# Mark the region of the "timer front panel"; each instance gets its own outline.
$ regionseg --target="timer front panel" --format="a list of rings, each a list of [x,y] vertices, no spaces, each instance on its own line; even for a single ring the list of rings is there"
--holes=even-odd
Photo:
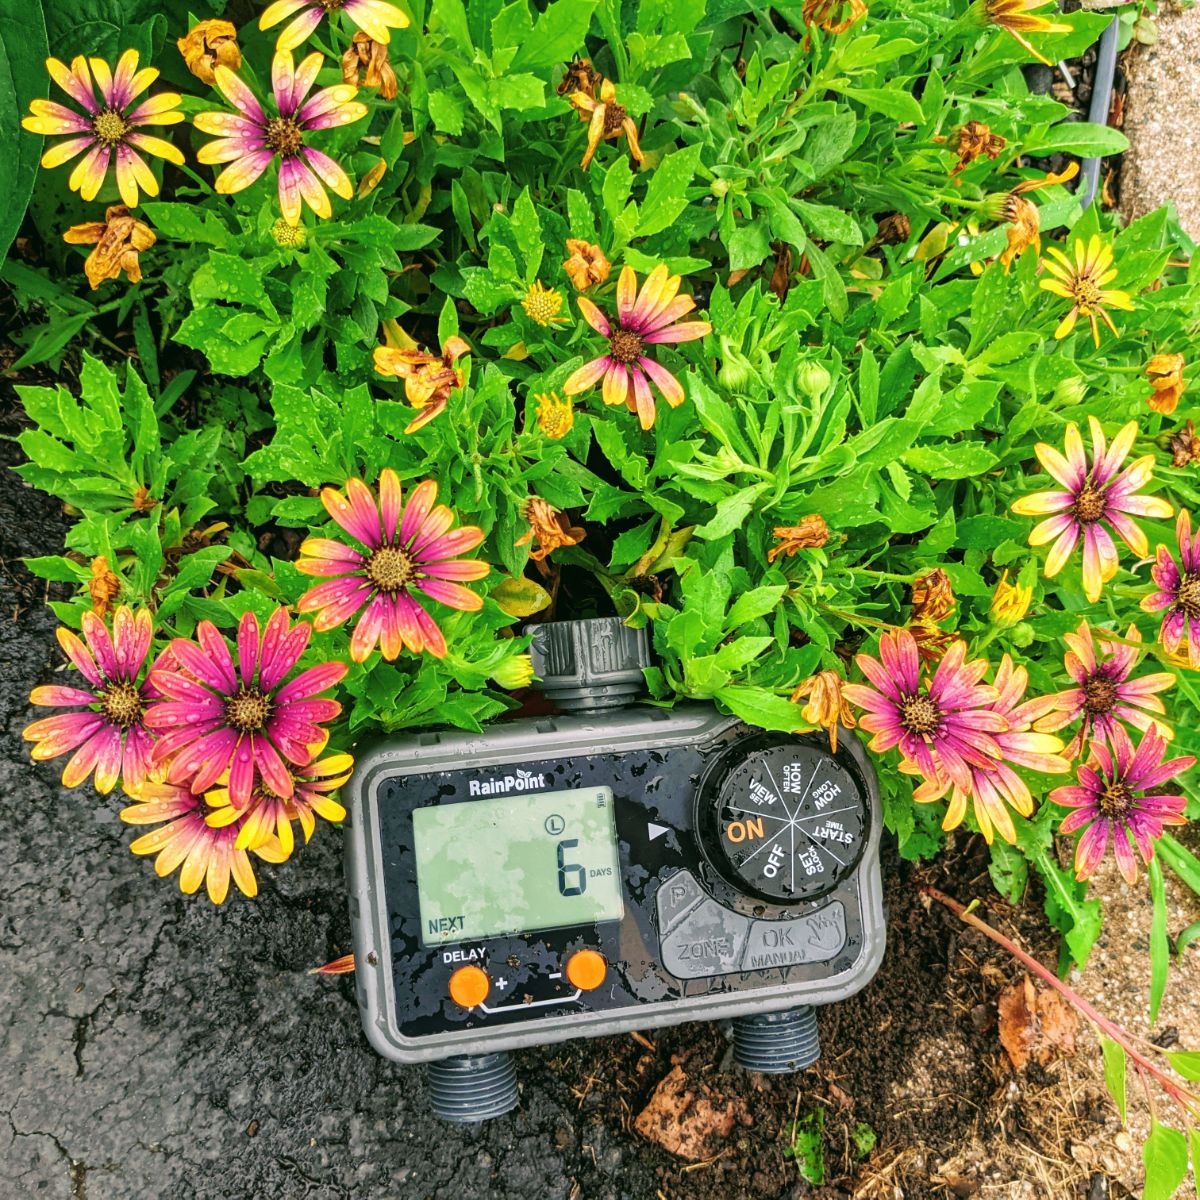
[[[820,740],[758,734],[736,725],[708,745],[522,760],[516,772],[500,768],[445,770],[408,774],[380,772],[372,779],[388,934],[395,1028],[408,1039],[522,1024],[555,1023],[586,1013],[610,1014],[826,979],[850,972],[865,951],[860,898],[854,870],[870,831],[870,805],[857,763],[843,750],[834,760]],[[596,895],[578,897],[578,910],[563,890],[585,885],[602,895],[613,883],[602,837],[573,837],[571,797],[599,798],[610,794],[622,915],[614,920],[611,894],[597,910]],[[431,910],[429,898],[439,885],[417,882],[421,828],[433,821],[444,830],[440,851],[450,855],[458,883]],[[478,927],[510,928],[518,919],[493,912],[530,907],[493,876],[510,870],[509,842],[520,841],[521,875],[506,886],[547,896],[545,918],[526,910],[520,931],[470,937],[457,919],[474,910]],[[495,800],[470,796],[482,777],[518,777],[502,822],[485,820]],[[608,966],[599,983],[580,988],[572,982],[571,959],[581,951],[599,952]],[[486,974],[486,998],[467,1007],[453,999],[452,978],[466,968]],[[582,919],[538,929],[573,912]],[[452,805],[455,821],[430,817]]]

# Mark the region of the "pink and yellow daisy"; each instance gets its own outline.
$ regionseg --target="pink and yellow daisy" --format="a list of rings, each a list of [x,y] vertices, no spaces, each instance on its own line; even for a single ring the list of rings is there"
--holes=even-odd
[[[151,683],[168,699],[151,704],[145,715],[146,726],[162,734],[153,754],[155,764],[168,764],[166,779],[173,784],[188,784],[195,794],[208,790],[227,772],[230,802],[246,808],[259,781],[282,798],[291,798],[296,786],[285,761],[304,767],[311,761],[311,747],[326,736],[320,725],[341,713],[341,704],[318,695],[338,684],[348,669],[344,663],[333,662],[312,666],[285,683],[307,646],[312,626],[302,622],[292,626],[285,608],[276,609],[261,632],[254,613],[243,614],[237,634],[236,664],[225,639],[209,621],[199,621],[194,641],[178,637],[169,647],[178,669],[151,671]]]
[[[943,823],[944,830],[956,828],[964,820],[970,799],[978,828],[989,845],[997,832],[1008,844],[1016,843],[1016,831],[1009,808],[1028,818],[1034,811],[1034,801],[1027,782],[1013,770],[1014,766],[1045,774],[1065,774],[1071,769],[1068,760],[1062,756],[1063,742],[1051,734],[1037,731],[1035,721],[1053,708],[1054,696],[1025,700],[1029,673],[1004,654],[994,679],[999,698],[988,707],[1004,718],[1008,728],[992,735],[1003,757],[982,766],[970,764],[971,785],[968,790],[951,781],[944,772],[920,785],[914,793],[914,800],[925,803],[939,800],[950,790],[951,797]],[[906,761],[899,768],[906,774],[920,774],[916,765]]]
[[[994,707],[1001,696],[996,688],[981,682],[989,664],[983,659],[966,661],[966,643],[957,640],[947,651],[931,679],[923,676],[917,642],[906,628],[880,635],[880,659],[860,653],[855,661],[871,686],[847,683],[842,690],[844,696],[865,712],[858,725],[875,735],[868,745],[878,754],[896,746],[926,780],[947,779],[968,794],[972,791],[972,767],[989,768],[1003,756],[995,735],[1009,729],[1006,717]]]
[[[91,688],[55,685],[34,688],[30,697],[33,704],[76,710],[35,721],[24,730],[24,738],[35,743],[31,756],[40,762],[74,750],[61,778],[65,787],[79,786],[93,771],[96,789],[107,795],[120,779],[127,791],[135,794],[148,777],[153,740],[145,722],[146,706],[159,694],[141,675],[151,646],[152,622],[148,609],[134,614],[128,606],[121,606],[114,615],[111,635],[104,621],[89,611],[82,614],[81,624],[86,644],[65,627],[57,630],[59,644]],[[156,661],[155,669],[166,664],[165,654]]]
[[[1145,455],[1119,471],[1137,436],[1137,422],[1128,422],[1108,446],[1101,425],[1094,416],[1088,416],[1094,451],[1089,463],[1077,425],[1067,424],[1064,455],[1044,442],[1034,448],[1040,464],[1064,490],[1035,493],[1018,499],[1011,508],[1019,515],[1047,517],[1031,530],[1028,541],[1035,546],[1053,542],[1043,572],[1051,578],[1063,568],[1079,541],[1083,541],[1082,583],[1088,600],[1094,604],[1101,596],[1103,585],[1117,573],[1118,552],[1106,525],[1110,527],[1137,556],[1144,557],[1149,546],[1146,535],[1131,517],[1169,518],[1174,510],[1162,497],[1139,494],[1153,474],[1154,455]]]
[[[639,293],[636,274],[630,266],[623,267],[617,286],[617,322],[615,326],[590,300],[580,295],[577,302],[587,323],[610,342],[608,352],[579,367],[562,386],[566,396],[576,395],[602,381],[602,397],[606,405],[624,404],[638,414],[642,429],[653,427],[656,410],[650,386],[651,382],[673,408],[684,401],[684,388],[672,373],[646,354],[647,347],[692,341],[712,333],[712,325],[705,321],[678,322],[696,306],[692,297],[678,295],[681,277],[671,275],[662,263],[647,276]]]
[[[401,9],[385,0],[275,0],[262,13],[259,20],[259,29],[266,30],[297,14],[279,35],[276,45],[277,51],[290,51],[302,44],[319,26],[327,13],[342,11],[354,25],[374,41],[386,45],[390,42],[391,28],[403,29],[410,25],[409,17]]]
[[[69,68],[53,56],[45,61],[52,79],[83,111],[44,99],[34,99],[21,126],[35,134],[68,136],[45,151],[40,165],[50,169],[85,153],[68,178],[69,187],[87,201],[94,200],[114,163],[118,190],[125,205],[131,209],[139,203],[139,188],[154,197],[159,191],[158,182],[140,151],[182,165],[184,154],[166,140],[139,131],[144,127],[182,122],[181,96],[171,91],[149,97],[132,109],[133,102],[159,77],[157,68],[138,69],[139,53],[131,49],[122,53],[114,71],[102,59],[77,56]]]
[[[353,757],[343,752],[319,758],[324,748],[324,741],[310,748],[313,760],[308,765],[288,767],[295,788],[290,799],[280,796],[260,781],[246,805],[238,805],[233,802],[227,785],[207,792],[206,799],[213,810],[207,817],[208,824],[215,828],[237,825],[236,849],[253,850],[272,843],[278,844],[281,861],[291,857],[295,843],[291,822],[299,820],[306,845],[315,831],[317,815],[332,823],[346,820],[346,809],[331,796],[350,779],[353,769]]]
[[[1125,881],[1132,885],[1138,878],[1137,854],[1147,865],[1154,858],[1156,840],[1162,835],[1165,826],[1185,824],[1186,798],[1160,791],[1163,784],[1195,765],[1192,755],[1163,761],[1166,743],[1153,728],[1146,732],[1136,750],[1125,732],[1117,726],[1111,747],[1094,741],[1090,760],[1078,768],[1076,784],[1057,788],[1049,794],[1053,803],[1072,809],[1059,827],[1062,834],[1083,831],[1076,848],[1075,866],[1078,879],[1088,879],[1102,862],[1111,838],[1117,865]]]
[[[1177,518],[1176,533],[1179,557],[1177,562],[1164,545],[1158,545],[1156,561],[1150,572],[1158,590],[1145,597],[1140,606],[1146,612],[1163,612],[1158,639],[1169,654],[1178,653],[1181,643],[1185,644],[1187,663],[1192,669],[1200,669],[1200,544],[1193,540],[1190,515],[1187,510],[1181,510]]]
[[[1064,665],[1076,686],[1053,695],[1049,712],[1037,721],[1038,731],[1056,732],[1077,721],[1082,721],[1079,730],[1067,749],[1068,758],[1078,757],[1088,740],[1111,740],[1124,722],[1142,731],[1155,729],[1166,741],[1173,735],[1162,716],[1166,709],[1156,695],[1172,686],[1176,677],[1167,671],[1134,678],[1130,675],[1140,656],[1140,634],[1135,625],[1130,625],[1122,642],[1100,638],[1098,648],[1089,624],[1085,619],[1076,632],[1066,634],[1064,639],[1070,648],[1064,658]]]
[[[122,810],[119,817],[128,824],[161,826],[133,840],[130,851],[138,855],[155,854],[155,872],[161,879],[181,867],[179,882],[180,890],[186,894],[194,894],[203,882],[211,902],[221,905],[227,897],[230,877],[245,896],[252,898],[257,895],[258,888],[248,853],[237,845],[241,822],[215,826],[209,823],[210,812],[203,797],[184,787],[158,781],[146,782],[135,803]],[[259,858],[272,863],[282,861],[278,843],[265,843],[253,851]]]
[[[479,611],[483,599],[462,584],[484,578],[491,569],[486,562],[458,558],[484,541],[484,531],[475,525],[451,529],[455,516],[447,506],[436,504],[438,485],[429,479],[416,486],[405,504],[397,475],[389,468],[380,474],[378,499],[361,479],[348,480],[344,493],[332,488],[322,489],[321,500],[330,516],[364,551],[335,539],[311,538],[302,543],[297,569],[307,575],[333,577],[305,592],[297,605],[302,613],[316,613],[314,624],[318,632],[334,628],[361,612],[350,642],[351,659],[362,663],[379,643],[384,659],[395,660],[402,648],[443,657],[448,649],[443,633],[417,597],[425,598],[461,611]]]
[[[343,168],[327,155],[307,144],[311,133],[355,122],[368,113],[365,105],[355,100],[356,87],[343,83],[325,88],[306,100],[324,61],[320,52],[307,56],[296,69],[290,49],[275,54],[272,65],[272,85],[277,116],[270,116],[246,84],[231,69],[219,64],[213,69],[217,88],[239,112],[206,112],[195,115],[195,128],[218,137],[200,149],[196,158],[204,164],[229,163],[215,179],[216,191],[227,194],[239,192],[254,183],[278,157],[278,193],[283,216],[290,225],[298,225],[304,202],[321,218],[333,215],[326,187],[347,200],[353,196],[353,187]]]

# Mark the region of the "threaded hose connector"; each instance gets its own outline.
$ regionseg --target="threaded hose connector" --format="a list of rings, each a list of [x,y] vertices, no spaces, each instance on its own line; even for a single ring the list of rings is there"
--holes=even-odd
[[[772,1074],[792,1073],[809,1067],[820,1058],[820,1048],[815,1007],[799,1006],[788,1010],[737,1017],[733,1019],[733,1054],[738,1064],[750,1071]]]
[[[431,1106],[436,1116],[445,1121],[460,1124],[480,1122],[503,1115],[513,1109],[519,1102],[514,1062],[509,1052],[501,1052],[456,1056],[427,1064],[427,1081]]]

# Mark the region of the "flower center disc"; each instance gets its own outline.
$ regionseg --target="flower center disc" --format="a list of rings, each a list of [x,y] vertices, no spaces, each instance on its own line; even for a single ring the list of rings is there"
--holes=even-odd
[[[1073,283],[1072,290],[1074,298],[1079,305],[1085,310],[1098,305],[1100,300],[1100,289],[1090,275],[1085,274],[1076,277]]]
[[[900,720],[903,727],[910,733],[922,735],[932,734],[940,726],[940,710],[933,700],[924,696],[908,696],[902,700]]]
[[[608,136],[620,130],[627,116],[627,111],[624,106],[614,103],[610,103],[605,106],[604,135]]]
[[[398,592],[412,581],[416,573],[413,559],[407,551],[393,546],[383,546],[373,552],[366,566],[366,573],[371,582],[383,592]]]
[[[610,353],[612,358],[623,365],[627,365],[635,361],[641,356],[643,345],[642,337],[630,330],[618,329],[612,336],[610,340]]]
[[[1072,511],[1081,522],[1088,523],[1094,523],[1102,517],[1106,508],[1106,495],[1104,491],[1088,483],[1079,491],[1072,507]]]
[[[326,12],[332,12],[341,9],[344,5],[344,0],[319,0]]]
[[[93,127],[97,137],[104,144],[110,146],[119,143],[130,128],[119,112],[107,107],[93,118]]]
[[[1177,606],[1192,620],[1200,619],[1200,574],[1189,573],[1184,575],[1177,592],[1176,597]]]
[[[268,122],[266,133],[266,143],[273,150],[283,155],[291,155],[296,154],[303,144],[302,132],[291,119],[279,117],[273,119]]]
[[[1127,814],[1133,805],[1133,794],[1127,785],[1121,782],[1112,782],[1105,790],[1100,797],[1099,802],[1100,811],[1104,816],[1114,820],[1119,820]]]
[[[128,681],[111,685],[103,692],[102,705],[105,716],[116,725],[127,728],[141,719],[143,709],[139,690]]]
[[[1110,712],[1117,698],[1117,689],[1114,683],[1102,677],[1091,677],[1083,686],[1085,709],[1092,714],[1101,714]]]
[[[253,732],[261,729],[265,726],[270,710],[270,702],[262,693],[255,689],[242,689],[237,695],[229,699],[226,704],[226,717],[229,724],[242,732]]]

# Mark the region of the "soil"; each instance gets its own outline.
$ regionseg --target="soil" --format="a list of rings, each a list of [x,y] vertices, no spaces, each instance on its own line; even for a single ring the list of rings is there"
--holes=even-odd
[[[479,1128],[448,1127],[430,1117],[420,1073],[376,1058],[360,1031],[351,978],[313,977],[307,971],[350,950],[337,832],[325,829],[283,869],[262,868],[260,898],[213,908],[204,898],[186,898],[125,849],[131,837],[116,818],[119,800],[61,788],[54,765],[33,766],[19,732],[30,718],[27,691],[62,667],[44,585],[28,575],[18,558],[60,549],[66,522],[53,502],[0,466],[0,792],[8,801],[0,832],[0,998],[6,1017],[0,1037],[0,1196],[114,1200],[127,1197],[437,1198],[461,1195],[546,1200],[677,1200],[866,1197],[1120,1197],[1137,1157],[1104,1095],[1089,1044],[1073,1061],[1015,1076],[997,1039],[995,997],[1021,973],[999,950],[917,893],[924,880],[965,901],[979,896],[994,922],[1048,963],[1058,948],[1033,896],[1018,910],[995,899],[979,839],[960,838],[934,867],[916,868],[885,851],[889,948],[883,969],[861,994],[821,1012],[822,1060],[796,1077],[753,1077],[732,1065],[725,1033],[714,1025],[693,1025],[620,1038],[579,1041],[519,1056],[522,1103],[515,1113]],[[663,1079],[677,1071],[675,1082],[737,1117],[698,1163],[680,1159],[636,1133],[635,1121]],[[793,1120],[824,1111],[825,1184],[810,1186],[785,1153]],[[1125,957],[1118,940],[1105,980],[1110,989]],[[865,1158],[854,1147],[866,1126],[877,1142]],[[16,447],[0,441],[0,454],[14,462]]]

